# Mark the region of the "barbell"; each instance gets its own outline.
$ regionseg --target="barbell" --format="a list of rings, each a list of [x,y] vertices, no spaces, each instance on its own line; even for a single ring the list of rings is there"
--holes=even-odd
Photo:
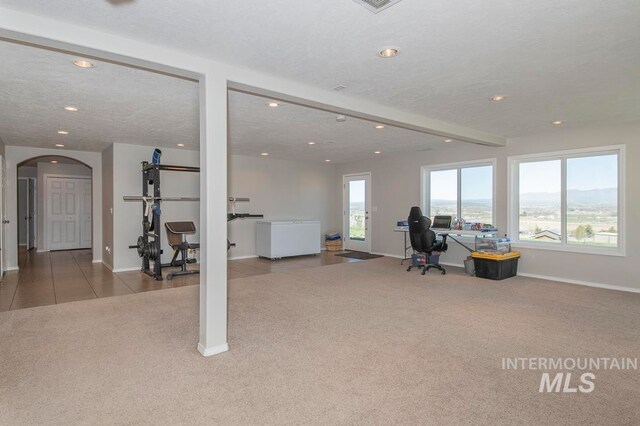
[[[139,257],[143,258],[147,258],[151,260],[156,260],[159,255],[159,251],[157,247],[154,243],[150,242],[145,243],[143,237],[139,235],[136,245],[130,245],[129,248],[132,249],[136,249]]]

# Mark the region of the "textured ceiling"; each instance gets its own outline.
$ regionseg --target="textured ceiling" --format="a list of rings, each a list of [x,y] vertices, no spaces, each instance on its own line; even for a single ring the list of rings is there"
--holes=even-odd
[[[198,149],[198,88],[196,83],[94,60],[95,68],[83,69],[73,65],[74,56],[7,42],[0,42],[0,82],[0,137],[8,145],[54,148],[56,143],[62,143],[61,155],[65,149],[101,151],[114,142],[140,144],[158,147],[176,147],[176,142],[185,143],[185,149]],[[370,155],[376,150],[386,153],[422,150],[443,143],[442,139],[409,130],[389,127],[377,131],[374,123],[349,117],[346,122],[336,123],[336,114],[284,103],[278,108],[267,108],[268,99],[236,92],[229,92],[229,133],[230,149],[233,154],[257,155],[267,151],[271,157],[300,160],[347,162]],[[64,111],[65,106],[78,106],[79,112]],[[58,135],[57,130],[69,131],[69,135]],[[317,144],[308,146],[309,140]]]
[[[443,144],[443,139],[414,131],[386,126],[384,129],[375,129],[375,123],[347,116],[345,122],[337,122],[336,114],[295,105],[283,103],[277,109],[266,106],[270,99],[229,91],[229,132],[230,150],[232,154],[251,155],[261,155],[264,151],[271,157],[289,159],[323,161],[329,159],[333,163],[342,163],[375,156],[374,151],[381,151],[381,155],[395,153],[428,150]],[[307,143],[315,142],[314,146]]]
[[[199,148],[198,89],[197,83],[131,68],[92,60],[96,68],[84,69],[71,64],[78,57],[12,43],[0,42],[0,138],[8,145],[53,148],[57,142],[64,144],[66,149],[94,151],[102,151],[112,143],[125,143],[174,148],[179,141],[194,150]],[[80,111],[70,112],[64,110],[64,106],[76,106]],[[57,130],[69,131],[69,135],[58,135]]]
[[[488,2],[473,0],[405,0],[378,14],[373,14],[351,0],[317,0],[313,1],[273,0],[266,2],[251,0],[218,1],[210,0],[135,0],[124,2],[61,0],[0,0],[0,5],[163,45],[232,63],[239,64],[328,89],[340,84],[345,85],[344,95],[368,99],[397,108],[509,137],[557,130],[548,124],[554,119],[566,120],[566,127],[637,120],[640,116],[640,4],[637,0],[495,0]],[[393,59],[381,59],[375,55],[381,46],[398,45],[401,54]],[[487,98],[497,94],[508,96],[506,101],[491,104]]]

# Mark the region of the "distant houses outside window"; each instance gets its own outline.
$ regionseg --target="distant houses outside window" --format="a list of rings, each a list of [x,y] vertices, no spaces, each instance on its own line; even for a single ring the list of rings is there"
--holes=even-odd
[[[449,215],[456,219],[461,218],[468,222],[475,222],[493,225],[494,217],[494,182],[495,160],[482,160],[482,161],[422,167],[422,208],[425,215],[432,217],[438,215]]]
[[[536,233],[533,238],[536,240],[541,241],[553,241],[551,242],[560,241],[561,239],[561,235],[554,232],[548,230],[544,230]]]
[[[622,173],[623,147],[580,150],[547,154],[509,157],[511,195],[510,212],[512,237],[518,242],[543,247],[559,247],[567,250],[620,253],[622,249],[622,234],[623,178]]]

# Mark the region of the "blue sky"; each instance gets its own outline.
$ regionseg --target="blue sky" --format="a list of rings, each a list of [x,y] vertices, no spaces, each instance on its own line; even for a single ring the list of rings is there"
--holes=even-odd
[[[462,169],[462,181],[461,190],[463,199],[491,199],[492,195],[492,166],[482,166]],[[432,199],[447,200],[456,200],[457,194],[457,170],[445,170],[431,172],[431,183],[430,190]]]
[[[574,158],[567,159],[567,190],[586,190],[612,188],[617,188],[617,155],[607,155],[603,156]],[[561,174],[561,163],[559,159],[550,161],[540,161],[520,164],[520,193],[560,192]]]
[[[358,180],[356,181],[349,181],[349,193],[350,201],[355,202],[365,202],[365,180]]]
[[[618,184],[618,176],[617,155],[609,155],[605,156],[576,158],[567,160],[567,188],[570,190],[575,189],[582,190],[612,188],[617,188]]]
[[[567,190],[586,190],[610,188],[616,188],[618,176],[617,155],[606,155],[602,156],[573,158],[567,159]],[[561,189],[561,160],[556,160],[520,163],[520,193],[559,193]],[[461,189],[463,199],[490,199],[492,195],[492,166],[483,166],[462,169],[462,185]],[[430,182],[431,199],[456,200],[457,194],[457,170],[452,170],[432,171]]]

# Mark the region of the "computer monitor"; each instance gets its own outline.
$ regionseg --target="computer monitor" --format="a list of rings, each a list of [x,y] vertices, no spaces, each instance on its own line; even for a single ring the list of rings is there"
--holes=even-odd
[[[431,228],[434,229],[444,229],[448,230],[451,228],[452,216],[436,215],[438,216],[434,216],[434,220],[433,220]]]

